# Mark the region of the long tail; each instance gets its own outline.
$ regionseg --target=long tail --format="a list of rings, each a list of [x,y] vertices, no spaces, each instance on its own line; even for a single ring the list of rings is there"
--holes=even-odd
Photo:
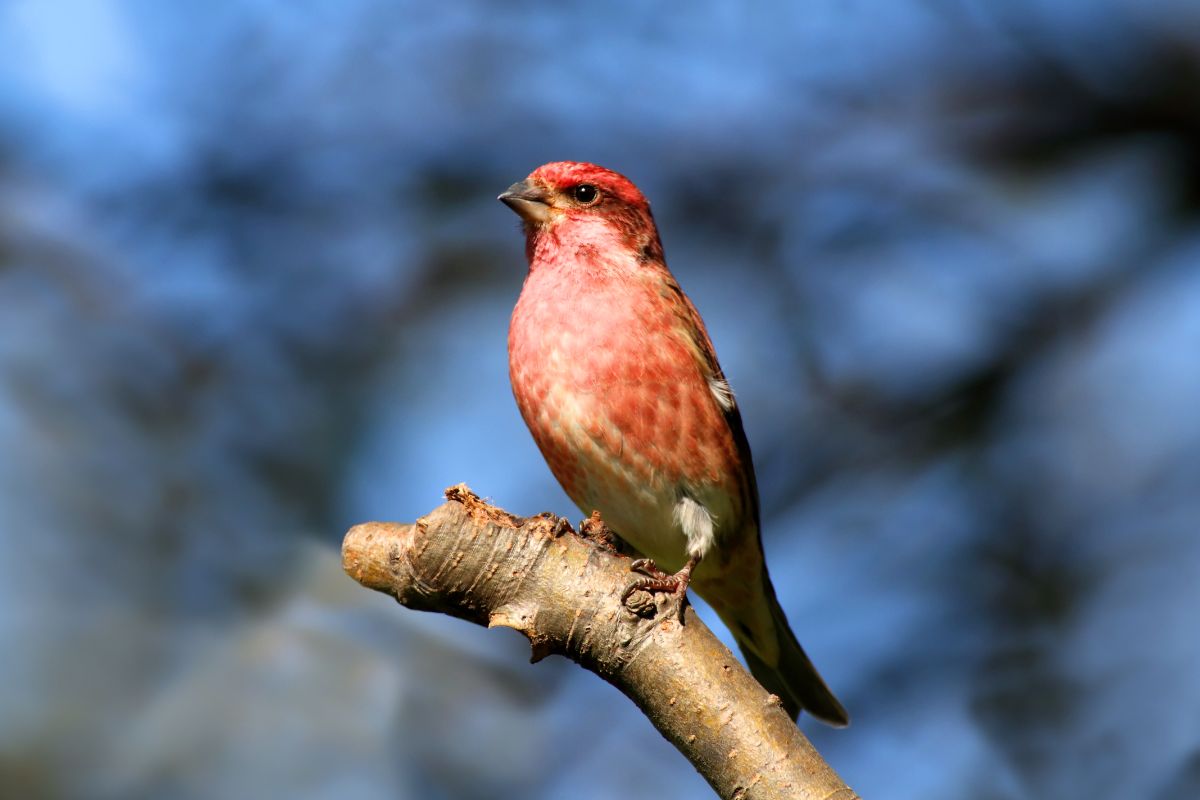
[[[753,615],[756,619],[740,619],[738,624],[731,627],[752,674],[770,692],[781,698],[784,707],[793,719],[797,719],[802,709],[829,725],[843,727],[849,724],[849,715],[827,686],[792,632],[768,578],[764,573],[765,602],[760,604]],[[764,654],[773,652],[779,655],[769,664]]]

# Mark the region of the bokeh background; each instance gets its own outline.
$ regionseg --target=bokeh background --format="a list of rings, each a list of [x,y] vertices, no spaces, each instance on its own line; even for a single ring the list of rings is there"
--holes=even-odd
[[[757,463],[770,565],[793,626],[856,719],[846,732],[803,723],[830,761],[867,798],[1200,798],[1200,6],[1192,0],[830,0],[767,4],[271,2],[224,4],[11,1],[0,6],[0,737],[0,785],[6,798],[695,798],[709,791],[692,769],[614,689],[558,658],[531,666],[521,637],[405,610],[345,578],[336,551],[345,528],[364,519],[414,520],[460,480],[516,513],[577,513],[556,485],[519,420],[506,380],[506,325],[526,268],[515,218],[494,196],[545,160],[594,160],[629,174],[652,198],[672,267],[703,313],[741,404]]]

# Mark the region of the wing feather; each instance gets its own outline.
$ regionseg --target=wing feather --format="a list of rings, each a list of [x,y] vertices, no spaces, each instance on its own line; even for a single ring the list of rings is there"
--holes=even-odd
[[[749,509],[756,533],[758,532],[760,518],[758,493],[750,446],[744,430],[741,415],[734,396],[717,358],[711,339],[700,315],[694,304],[668,272],[663,291],[664,295],[672,304],[673,310],[682,323],[682,328],[692,333],[690,343],[703,375],[712,390],[712,400],[724,419],[735,444],[741,466],[739,480],[744,508]]]

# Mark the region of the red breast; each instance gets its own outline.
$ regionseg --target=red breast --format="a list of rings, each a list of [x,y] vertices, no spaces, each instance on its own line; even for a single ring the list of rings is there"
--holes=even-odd
[[[734,441],[716,403],[696,351],[694,333],[688,330],[660,276],[666,268],[645,266],[635,275],[609,268],[586,251],[574,260],[549,259],[531,269],[513,316],[509,341],[511,379],[519,408],[551,468],[572,498],[580,501],[604,483],[609,490],[628,491],[630,482],[665,487],[683,483],[737,486],[730,478],[742,468]]]

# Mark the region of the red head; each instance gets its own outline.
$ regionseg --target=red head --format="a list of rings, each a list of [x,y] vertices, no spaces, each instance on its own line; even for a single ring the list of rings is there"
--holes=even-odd
[[[549,235],[560,239],[564,233],[581,240],[586,239],[591,231],[611,235],[616,234],[621,245],[633,249],[640,259],[662,260],[661,246],[647,200],[633,183],[618,173],[590,163],[565,161],[545,164],[535,170],[523,181],[514,184],[498,197],[524,220],[531,262],[538,242]]]

